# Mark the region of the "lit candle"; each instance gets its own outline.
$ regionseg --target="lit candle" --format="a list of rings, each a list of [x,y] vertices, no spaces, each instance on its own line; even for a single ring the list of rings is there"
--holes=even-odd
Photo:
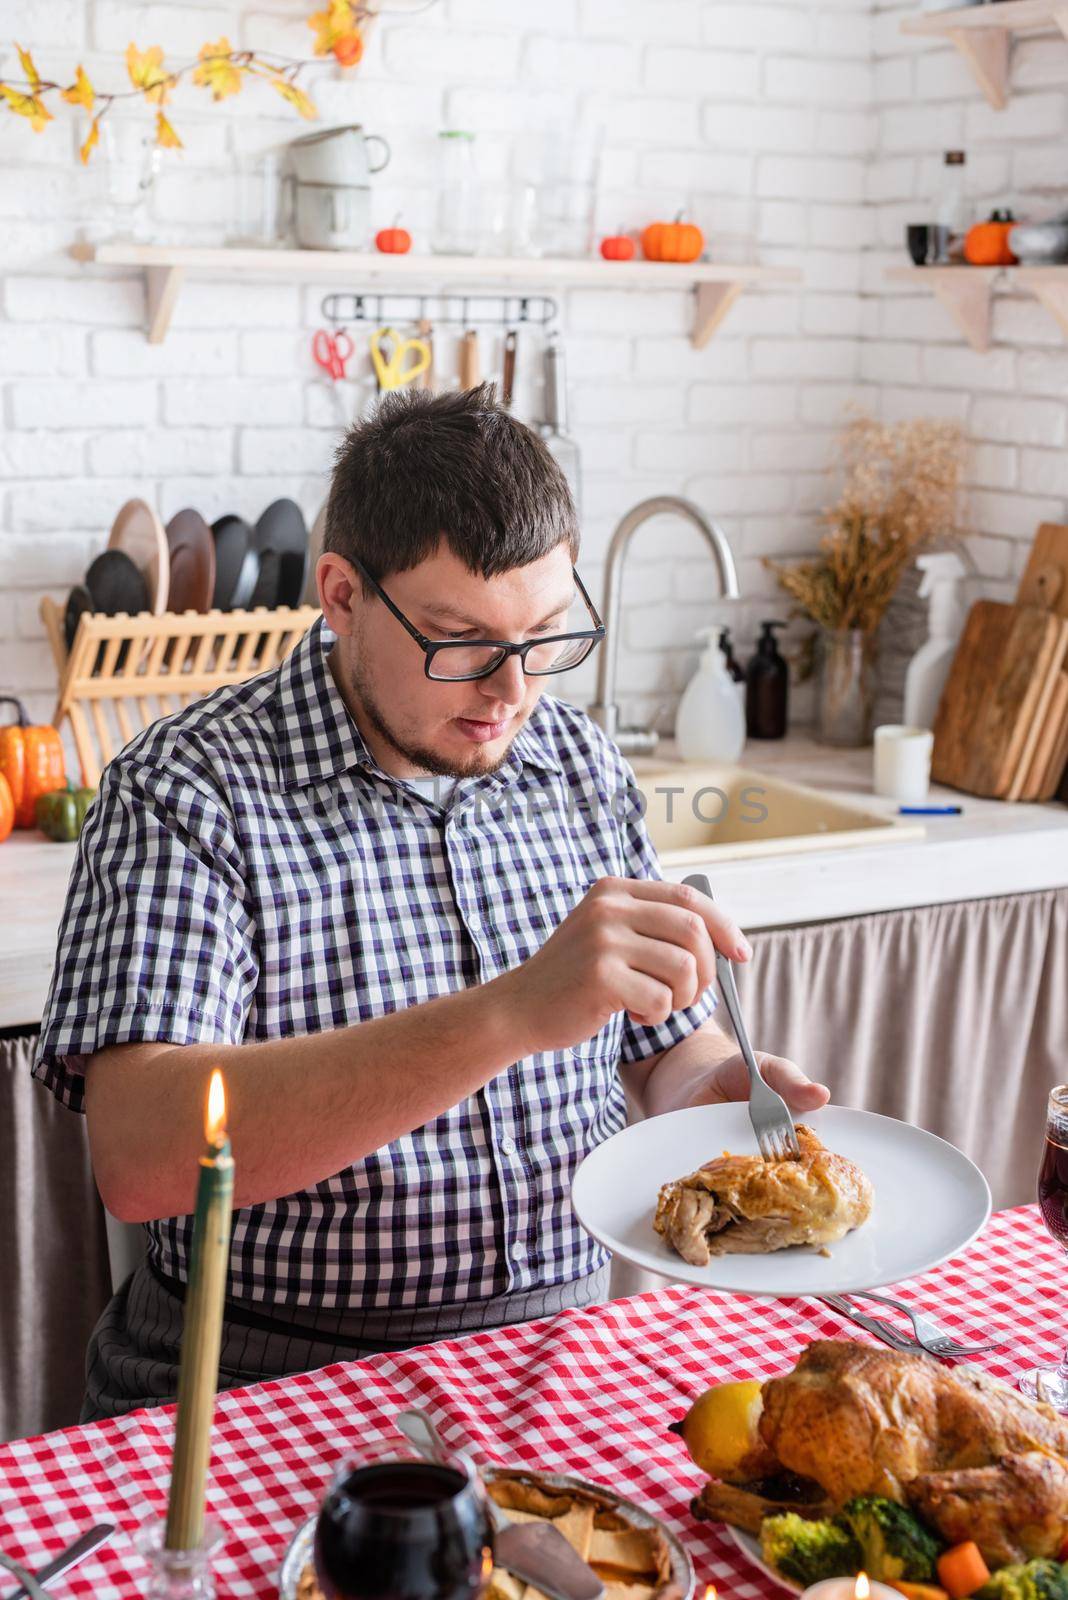
[[[203,1542],[206,1481],[211,1449],[211,1430],[217,1386],[223,1313],[231,1234],[234,1166],[227,1135],[225,1090],[222,1074],[216,1069],[211,1075],[205,1119],[207,1150],[201,1158],[180,1359],[176,1431],[165,1540],[167,1550],[196,1551]]]
[[[863,1571],[854,1577],[840,1577],[823,1580],[812,1585],[803,1592],[802,1600],[902,1600],[899,1592],[887,1585],[870,1581]]]

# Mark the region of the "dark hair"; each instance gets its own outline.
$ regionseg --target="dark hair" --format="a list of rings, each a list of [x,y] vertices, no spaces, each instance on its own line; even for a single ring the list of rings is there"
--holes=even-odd
[[[353,425],[337,452],[327,508],[324,548],[351,560],[358,558],[376,579],[413,567],[432,554],[442,540],[471,570],[487,577],[532,563],[566,540],[574,562],[579,542],[577,515],[565,475],[540,437],[498,405],[493,384],[487,383],[465,392],[436,394],[408,388],[387,393],[371,417]]]

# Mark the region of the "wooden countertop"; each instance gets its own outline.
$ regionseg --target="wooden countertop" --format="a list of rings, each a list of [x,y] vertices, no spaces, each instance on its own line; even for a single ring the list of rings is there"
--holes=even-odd
[[[715,891],[749,931],[880,911],[1068,886],[1068,806],[1010,805],[933,788],[931,803],[960,803],[962,816],[926,818],[926,838],[885,844],[710,863]],[[0,1028],[34,1025],[42,1014],[53,964],[58,927],[76,847],[47,841],[40,834],[15,833],[0,848]],[[741,758],[745,766],[798,781],[893,815],[897,804],[871,796],[871,749],[838,752],[797,733],[777,743],[751,741]],[[695,868],[687,866],[665,874],[679,880]]]

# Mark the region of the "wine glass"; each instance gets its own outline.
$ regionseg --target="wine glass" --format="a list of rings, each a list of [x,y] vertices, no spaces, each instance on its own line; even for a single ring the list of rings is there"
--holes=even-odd
[[[1043,1221],[1052,1238],[1068,1251],[1068,1085],[1053,1088],[1048,1099],[1044,1151],[1038,1179],[1038,1199]],[[1068,1413],[1068,1348],[1058,1366],[1033,1369],[1019,1378],[1019,1388],[1031,1398],[1047,1402],[1059,1411]]]
[[[371,1446],[347,1457],[339,1467],[319,1513],[314,1542],[314,1562],[319,1585],[328,1600],[473,1600],[483,1592],[492,1568],[492,1532],[484,1489],[471,1460],[459,1452],[440,1464],[415,1456],[401,1441]]]

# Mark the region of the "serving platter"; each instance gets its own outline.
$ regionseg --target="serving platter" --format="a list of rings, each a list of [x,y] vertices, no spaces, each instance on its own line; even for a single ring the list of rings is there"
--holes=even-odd
[[[614,1507],[635,1526],[654,1529],[663,1537],[669,1550],[672,1570],[670,1581],[677,1593],[676,1600],[693,1600],[696,1584],[694,1569],[688,1553],[676,1534],[665,1524],[635,1502],[600,1484],[570,1474],[524,1471],[522,1476],[534,1480],[547,1489],[593,1492]],[[298,1527],[285,1553],[279,1575],[280,1600],[297,1600],[301,1576],[312,1559],[317,1514]],[[484,1480],[491,1481],[499,1474],[509,1476],[509,1469],[487,1466],[479,1469]]]
[[[770,1253],[715,1256],[706,1267],[688,1264],[654,1231],[653,1222],[660,1185],[684,1176],[727,1151],[736,1154],[758,1153],[744,1102],[684,1109],[632,1124],[587,1155],[573,1180],[572,1201],[583,1227],[618,1257],[674,1281],[731,1293],[761,1297],[816,1296],[873,1289],[917,1276],[964,1249],[984,1227],[991,1212],[991,1194],[984,1175],[960,1150],[926,1131],[875,1113],[832,1105],[803,1118],[827,1147],[857,1163],[874,1185],[874,1211],[865,1223],[822,1253],[810,1247],[793,1247]]]
[[[803,1592],[802,1586],[783,1576],[765,1562],[762,1558],[759,1541],[751,1534],[731,1526],[725,1526],[724,1530],[744,1556],[757,1568],[777,1585],[792,1594],[799,1595]]]

